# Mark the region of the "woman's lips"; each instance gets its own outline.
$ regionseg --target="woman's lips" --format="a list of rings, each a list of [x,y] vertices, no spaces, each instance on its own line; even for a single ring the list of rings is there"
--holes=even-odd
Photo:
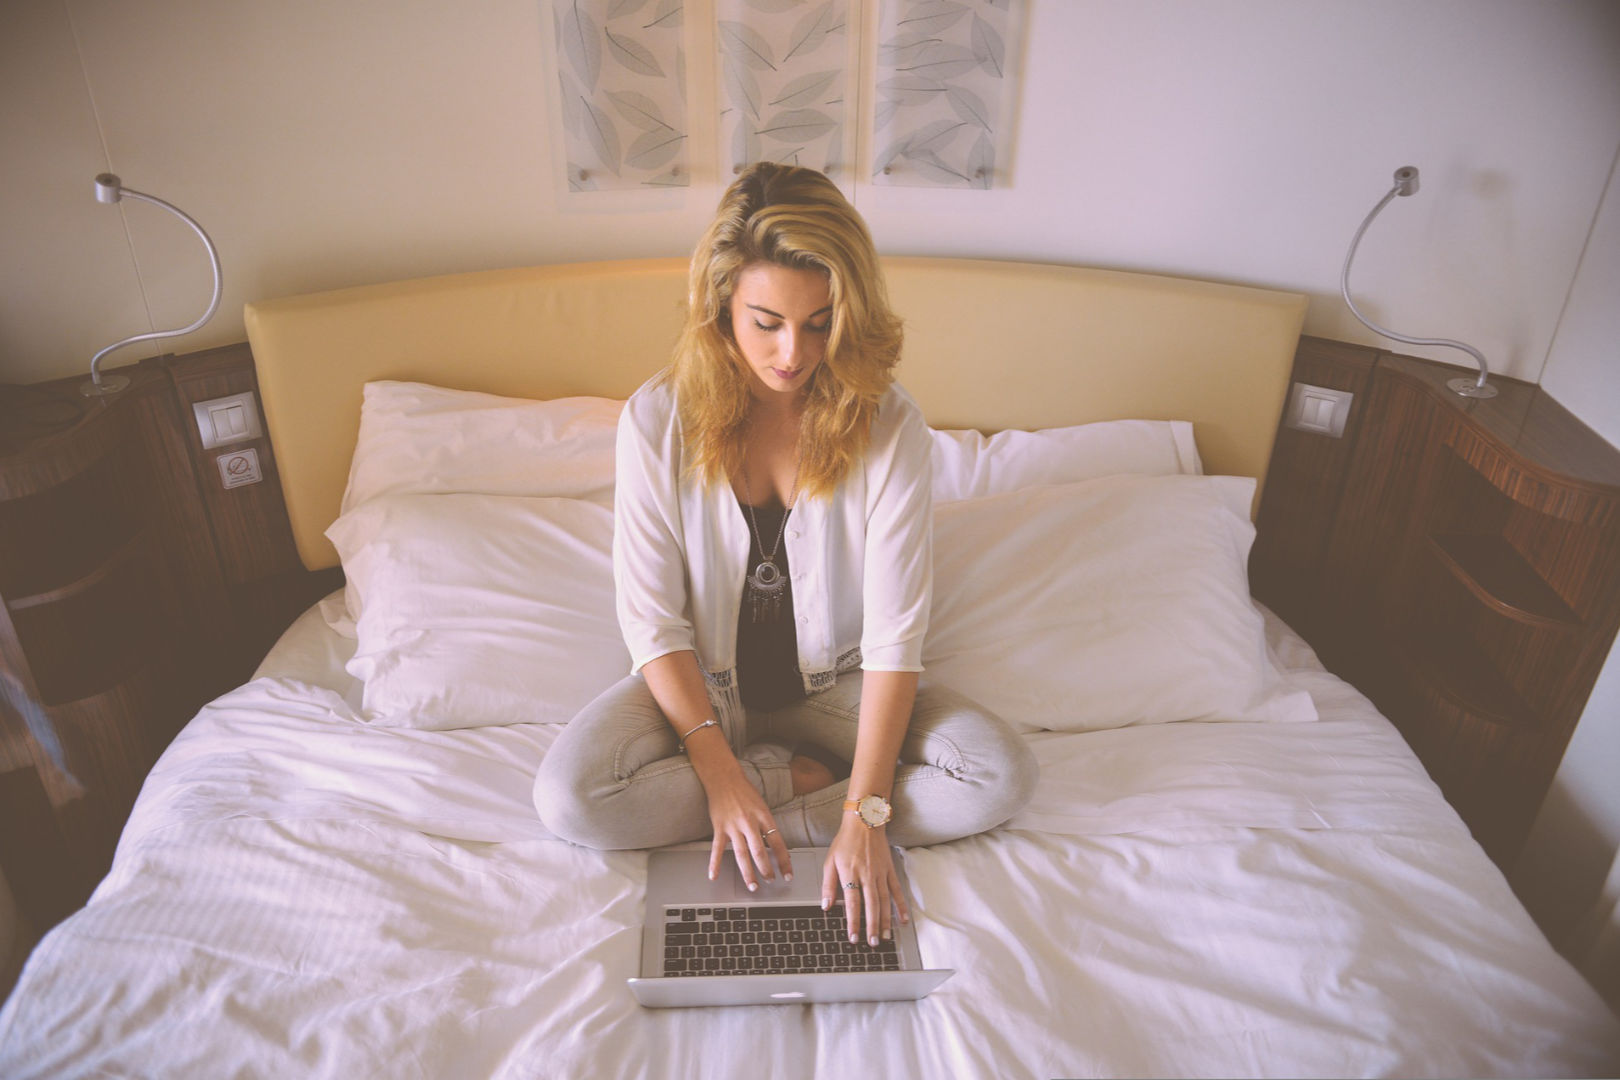
[[[796,370],[792,371],[776,368],[772,368],[773,373],[780,379],[784,381],[792,381],[798,377],[801,371]]]

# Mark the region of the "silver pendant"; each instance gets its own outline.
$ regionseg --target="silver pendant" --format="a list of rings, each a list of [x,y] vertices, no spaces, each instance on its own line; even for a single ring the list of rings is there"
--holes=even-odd
[[[781,599],[786,585],[784,577],[771,559],[767,558],[758,564],[746,579],[751,609],[751,621],[755,623],[774,622],[780,615]]]

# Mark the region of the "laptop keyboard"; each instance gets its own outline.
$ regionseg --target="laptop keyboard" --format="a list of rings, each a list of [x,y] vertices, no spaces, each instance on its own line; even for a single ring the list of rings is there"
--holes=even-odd
[[[757,905],[746,907],[665,907],[664,977],[879,971],[900,970],[898,946],[892,939],[877,946],[850,942],[842,906],[824,912],[819,906]]]

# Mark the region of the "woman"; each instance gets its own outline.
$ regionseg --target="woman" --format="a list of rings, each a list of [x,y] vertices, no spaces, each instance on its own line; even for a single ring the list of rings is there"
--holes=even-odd
[[[1037,771],[1026,745],[1005,724],[962,696],[918,682],[931,596],[930,436],[916,403],[891,380],[902,337],[865,224],[833,183],[814,170],[759,163],[731,185],[691,261],[688,319],[671,366],[630,397],[618,428],[614,558],[619,617],[636,672],[598,698],[567,726],[544,761],[535,788],[536,807],[551,831],[580,844],[611,849],[660,846],[712,835],[711,879],[730,846],[747,887],[794,871],[789,848],[828,845],[821,890],[824,909],[844,894],[850,940],[890,937],[894,905],[907,921],[889,844],[936,844],[1005,822],[1029,798]]]

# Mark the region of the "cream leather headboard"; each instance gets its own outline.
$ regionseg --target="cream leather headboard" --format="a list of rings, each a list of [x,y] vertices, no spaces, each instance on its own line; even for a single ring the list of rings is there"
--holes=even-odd
[[[926,258],[884,259],[893,306],[906,322],[906,347],[898,376],[936,427],[1038,428],[1117,418],[1191,419],[1206,472],[1264,477],[1306,306],[1302,295],[1152,275],[1039,264]],[[552,266],[465,274],[341,290],[247,304],[246,323],[292,528],[306,568],[337,566],[337,554],[323,534],[337,514],[358,430],[362,385],[374,379],[398,379],[523,397],[626,396],[667,361],[683,315],[686,261],[673,259]]]

